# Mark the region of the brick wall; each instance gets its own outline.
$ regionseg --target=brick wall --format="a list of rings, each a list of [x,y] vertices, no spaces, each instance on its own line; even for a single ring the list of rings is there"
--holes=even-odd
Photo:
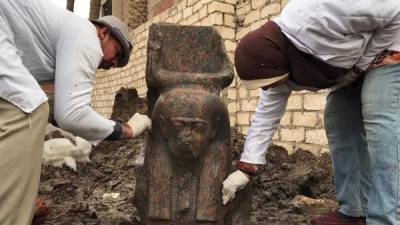
[[[140,96],[145,96],[147,91],[145,81],[145,73],[148,30],[151,23],[160,22],[167,22],[185,25],[197,25],[214,26],[221,34],[226,41],[227,45],[227,49],[232,59],[233,51],[236,44],[235,39],[235,26],[233,21],[234,15],[234,5],[235,1],[230,0],[225,2],[218,2],[210,0],[183,0],[181,2],[131,31],[133,39],[134,47],[130,61],[126,67],[122,68],[114,69],[107,71],[99,71],[96,76],[95,84],[95,88],[93,92],[93,100],[92,105],[99,113],[107,117],[111,116],[114,95],[120,87],[132,88],[133,87],[137,89]]]
[[[146,96],[145,71],[147,40],[148,30],[151,23],[160,22],[167,22],[185,25],[202,25],[216,27],[224,40],[229,59],[233,60],[233,53],[238,41],[248,32],[257,28],[267,21],[278,15],[288,0],[221,0],[217,1],[209,0],[183,0],[153,18],[132,31],[133,40],[135,44],[131,59],[127,67],[108,71],[100,71],[97,75],[95,88],[93,94],[93,107],[100,113],[108,117],[111,113],[115,92],[121,87],[136,88],[140,96]],[[298,148],[309,150],[316,154],[327,151],[327,141],[323,125],[323,114],[326,92],[315,93],[303,91],[293,93],[289,100],[286,113],[282,119],[278,130],[274,137],[274,143],[285,147],[290,152]],[[230,115],[231,126],[244,134],[248,133],[250,122],[259,98],[259,90],[245,90],[236,76],[233,83],[223,91],[222,96],[226,102]]]
[[[147,0],[130,0],[129,7],[129,27],[134,29],[138,27],[140,25],[147,21],[148,12],[147,11],[147,4],[148,6]]]
[[[175,5],[179,4],[182,0],[148,0],[148,11],[149,19],[153,19],[154,17],[170,8]]]
[[[130,14],[129,9],[129,5],[130,1],[128,0],[111,0],[112,2],[112,15],[113,15],[119,18],[124,22],[127,24],[128,24],[129,16]],[[102,6],[108,1],[102,0]],[[101,16],[103,16],[102,14]],[[102,10],[101,11],[102,13]]]

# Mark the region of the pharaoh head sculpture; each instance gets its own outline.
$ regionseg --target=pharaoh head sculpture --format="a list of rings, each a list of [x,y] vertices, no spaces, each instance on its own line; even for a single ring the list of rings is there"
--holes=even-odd
[[[153,118],[155,124],[160,127],[161,136],[165,141],[171,154],[177,159],[182,160],[196,160],[203,152],[209,148],[209,144],[217,137],[217,128],[216,126],[220,124],[222,115],[225,116],[224,106],[219,97],[208,92],[203,89],[178,88],[161,95],[155,107]]]

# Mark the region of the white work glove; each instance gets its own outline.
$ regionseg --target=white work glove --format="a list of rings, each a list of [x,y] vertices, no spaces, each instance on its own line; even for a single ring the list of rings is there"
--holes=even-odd
[[[135,113],[129,120],[127,123],[132,129],[132,138],[139,136],[140,134],[146,130],[151,128],[151,119],[146,115],[138,113]]]
[[[76,142],[76,137],[72,134],[55,126],[51,125],[53,124],[48,123],[46,127],[46,139],[62,138],[66,138],[70,140],[71,140],[71,142],[75,144]]]
[[[77,151],[73,151],[71,155],[77,162],[90,162],[90,158],[89,157],[92,147],[91,143],[80,137],[76,137],[76,145]]]
[[[226,205],[227,203],[235,198],[235,193],[238,191],[243,189],[248,183],[250,181],[247,175],[241,171],[240,170],[236,170],[236,171],[232,173],[225,179],[223,183],[222,196],[223,204]]]
[[[64,163],[65,164],[71,168],[75,170],[76,170],[76,162],[74,158],[72,156],[73,152],[79,151],[77,149],[77,148],[69,139],[65,138],[55,138],[45,141],[44,143],[43,160],[44,164],[53,165],[51,166],[62,167]]]
[[[46,130],[47,138],[50,138],[44,142],[43,160],[44,164],[53,165],[51,166],[61,167],[65,164],[74,170],[76,170],[76,162],[90,162],[89,156],[92,148],[91,144],[83,138],[77,137],[59,128],[55,127],[51,125],[48,125]]]

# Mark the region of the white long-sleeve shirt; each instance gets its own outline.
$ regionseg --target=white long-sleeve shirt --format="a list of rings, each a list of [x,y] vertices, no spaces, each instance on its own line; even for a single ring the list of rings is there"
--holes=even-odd
[[[299,50],[313,55],[334,66],[345,68],[350,68],[354,65],[365,70],[377,54],[381,53],[385,49],[400,51],[400,2],[396,0],[291,0],[284,9],[280,15],[274,20],[279,26],[283,32]]]
[[[92,89],[95,72],[103,56],[96,29],[89,21],[79,17],[70,12],[59,7],[46,0],[0,0],[0,97],[15,105],[26,113],[30,113],[48,99],[37,82],[55,82],[55,103],[54,107],[55,119],[60,127],[86,139],[95,145],[112,133],[115,122],[102,117],[90,107]]]
[[[291,0],[281,14],[275,21],[280,27],[282,31],[298,49],[314,56],[331,65],[344,68],[350,68],[355,65],[362,69],[366,69],[375,57],[385,49],[400,51],[400,0]],[[256,164],[265,164],[265,157],[268,147],[272,143],[272,138],[286,109],[287,102],[292,90],[312,90],[308,87],[301,87],[289,81],[283,85],[265,90],[260,90],[260,97],[243,150],[241,161]],[[350,72],[347,76],[342,77],[341,82],[337,87],[342,87],[356,79]]]
[[[265,164],[265,157],[268,147],[271,143],[273,136],[285,111],[288,99],[292,91],[286,84],[265,90],[260,89],[260,96],[256,111],[252,119],[250,130],[249,130],[241,157],[241,161],[256,164]]]

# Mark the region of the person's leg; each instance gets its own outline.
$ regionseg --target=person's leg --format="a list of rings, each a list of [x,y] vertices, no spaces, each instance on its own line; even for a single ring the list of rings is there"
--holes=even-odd
[[[0,121],[0,178],[1,182],[0,187],[0,225],[30,225],[32,218],[39,185],[43,145],[48,115],[48,104],[44,103],[30,114],[25,113],[15,106],[8,102],[0,98],[0,110],[1,114]]]
[[[400,140],[400,64],[374,69],[366,76],[362,92],[362,110],[368,145],[368,150],[371,161],[370,173],[371,177],[371,185],[368,197],[368,206],[367,225],[396,225],[400,224],[399,216],[400,192],[399,194],[400,186],[399,182],[400,170],[399,155]]]
[[[361,102],[361,95],[362,79],[348,87],[340,89],[328,95],[325,111],[325,127],[332,159],[334,173],[336,197],[340,207],[340,212],[346,215],[354,217],[361,217],[366,215],[367,207],[367,192],[370,181],[368,176],[369,160],[367,152],[367,146],[365,138],[365,132],[362,121]]]

